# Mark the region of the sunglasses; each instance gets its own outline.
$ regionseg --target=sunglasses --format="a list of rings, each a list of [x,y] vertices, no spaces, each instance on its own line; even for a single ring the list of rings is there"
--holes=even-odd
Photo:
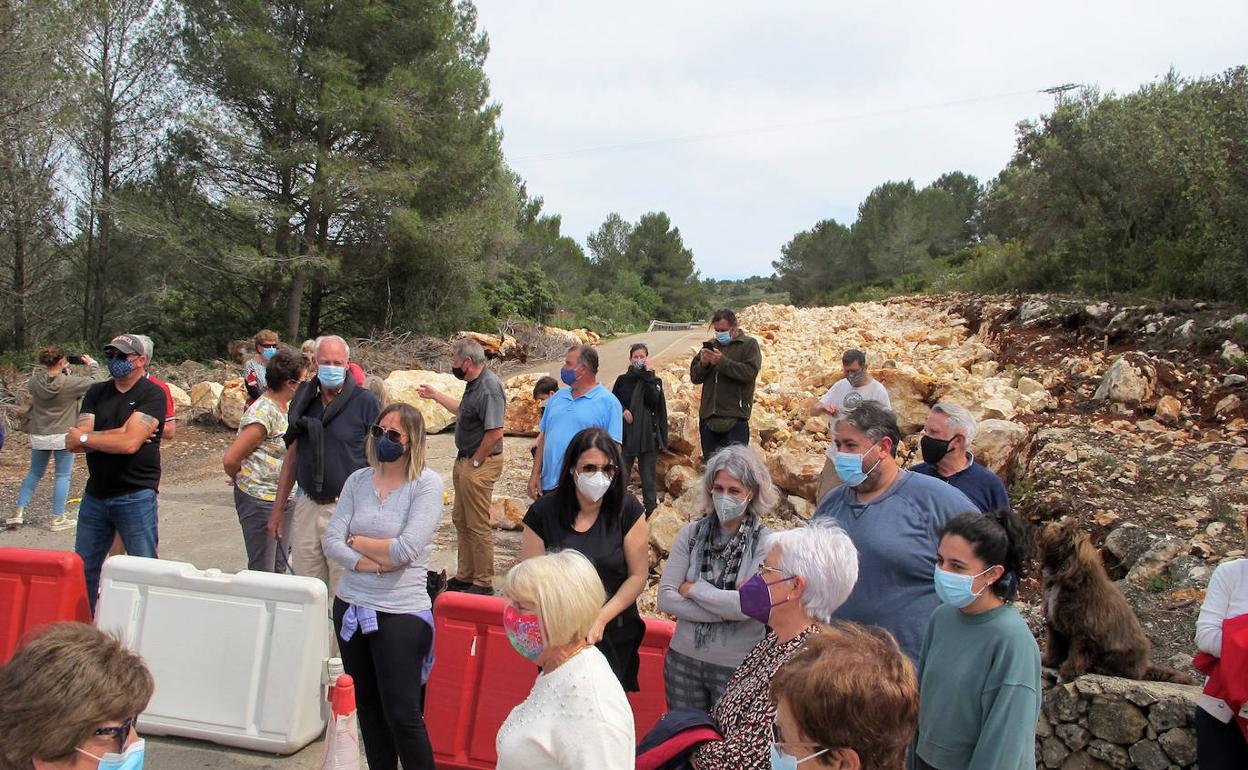
[[[280,345],[277,343],[263,343],[258,346],[261,349],[277,349]]]
[[[113,349],[104,351],[103,355],[106,360],[126,360],[132,355],[138,355],[134,353],[127,353]]]
[[[608,476],[614,476],[616,469],[616,465],[608,463],[603,465],[591,464],[587,464],[580,466],[579,470],[581,473],[590,474],[601,472]]]
[[[402,436],[397,430],[391,429],[386,429],[379,425],[374,424],[369,427],[369,432],[372,437],[377,438],[384,436],[393,443],[403,443]]]
[[[119,753],[124,751],[126,740],[137,723],[138,715],[127,719],[117,726],[113,726],[97,728],[93,733],[96,736],[112,736],[116,738]]]

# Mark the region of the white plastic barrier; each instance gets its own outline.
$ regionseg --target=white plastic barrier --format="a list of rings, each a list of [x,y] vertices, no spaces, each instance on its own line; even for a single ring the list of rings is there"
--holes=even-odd
[[[155,680],[155,694],[139,722],[140,733],[198,738],[229,746],[282,754],[294,753],[321,735],[325,726],[323,685],[331,632],[326,585],[314,578],[246,571],[230,575],[215,569],[199,570],[189,563],[117,555],[104,562],[95,625],[118,635],[128,647],[142,655]]]

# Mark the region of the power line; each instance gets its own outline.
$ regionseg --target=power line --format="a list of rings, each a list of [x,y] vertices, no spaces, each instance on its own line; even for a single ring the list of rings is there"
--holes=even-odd
[[[646,140],[516,157],[514,161],[539,161],[560,159],[662,146],[693,143],[733,137],[782,131],[798,128],[895,116],[978,103],[1000,100],[1039,93],[1049,93],[1050,89],[1029,89],[1019,91],[899,108],[859,114],[831,116],[812,120],[752,127],[671,138]]]

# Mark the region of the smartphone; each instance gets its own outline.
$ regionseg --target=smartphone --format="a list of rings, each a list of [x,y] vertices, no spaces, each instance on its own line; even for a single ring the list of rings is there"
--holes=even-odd
[[[81,365],[85,364],[85,362],[81,355],[74,354],[76,355],[70,355],[66,357],[67,363],[74,365]]]
[[[701,346],[705,349],[714,349],[714,344],[710,341],[704,341]]]

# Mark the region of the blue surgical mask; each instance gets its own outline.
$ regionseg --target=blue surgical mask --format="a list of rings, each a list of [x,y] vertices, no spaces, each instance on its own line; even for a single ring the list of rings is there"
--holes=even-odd
[[[345,380],[346,371],[345,367],[330,365],[318,365],[318,378],[322,386],[332,389],[340,387],[344,384]]]
[[[144,739],[137,739],[126,747],[122,753],[109,752],[101,756],[97,756],[81,748],[76,748],[77,751],[98,760],[98,769],[103,770],[141,770],[144,763],[145,743]]]
[[[716,331],[715,336],[716,340],[722,345],[728,344],[731,340],[731,335],[730,331]]]
[[[830,749],[825,748],[819,751],[800,759],[794,756],[781,751],[776,743],[772,742],[770,748],[770,762],[773,770],[795,770],[798,765],[811,759],[825,753]]]
[[[266,360],[272,359],[277,353],[277,348],[273,347],[266,347],[261,349],[261,353],[262,357]]]
[[[133,371],[133,362],[128,358],[113,358],[111,357],[107,359],[107,367],[110,374],[114,379],[120,379],[130,375]]]
[[[991,567],[975,575],[965,575],[949,572],[936,567],[934,571],[934,583],[937,596],[944,603],[960,609],[969,605],[973,602],[986,590],[987,586],[976,592],[972,591],[974,579],[990,571]]]
[[[860,454],[837,452],[835,460],[835,469],[842,482],[849,487],[858,487],[872,473],[882,460],[882,458],[873,465],[870,470],[863,470],[862,463],[866,453]]]
[[[576,377],[576,373],[575,369],[565,369],[561,368],[560,373],[561,381],[566,385],[571,386],[575,383]]]

